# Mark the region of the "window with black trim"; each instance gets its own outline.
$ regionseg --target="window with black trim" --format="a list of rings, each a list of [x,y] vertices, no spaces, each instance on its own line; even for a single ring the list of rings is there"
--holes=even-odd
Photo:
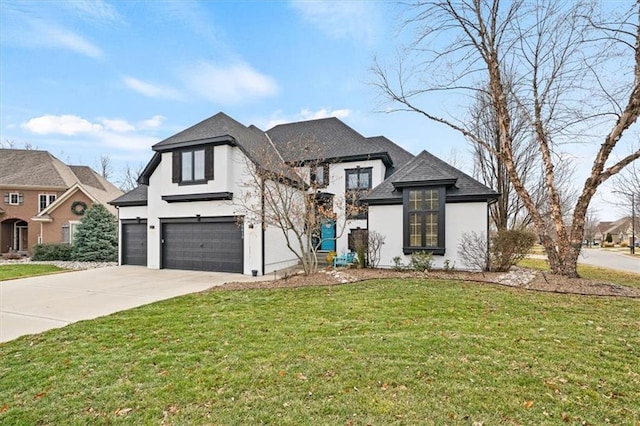
[[[345,170],[345,185],[346,189],[345,193],[347,213],[347,217],[350,219],[366,219],[368,216],[368,209],[360,204],[360,198],[366,194],[372,187],[372,168],[368,168],[363,168],[349,169]]]
[[[182,184],[196,184],[205,183],[213,178],[213,146],[201,147],[187,150],[173,151],[172,178],[172,182]]]
[[[316,185],[318,187],[324,187],[328,186],[329,182],[329,164],[323,164],[321,165],[317,165],[311,166],[310,173],[310,180],[312,185]]]
[[[445,249],[444,244],[445,192],[444,188],[408,188],[403,191],[404,221],[404,253],[406,254],[418,251],[427,251],[436,254],[444,254]]]

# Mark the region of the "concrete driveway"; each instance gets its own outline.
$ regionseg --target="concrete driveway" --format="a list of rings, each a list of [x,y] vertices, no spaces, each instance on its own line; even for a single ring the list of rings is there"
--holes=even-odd
[[[197,292],[232,281],[252,281],[264,279],[263,277],[254,277],[238,274],[192,271],[164,270],[154,270],[138,266],[117,266],[5,281],[0,283],[0,342],[8,341],[23,335],[38,333],[47,330],[64,326],[77,321],[91,319],[161,300],[172,298],[181,295]]]

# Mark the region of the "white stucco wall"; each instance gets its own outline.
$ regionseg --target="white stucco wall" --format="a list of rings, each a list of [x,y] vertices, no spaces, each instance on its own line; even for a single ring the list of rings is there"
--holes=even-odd
[[[486,234],[487,228],[487,202],[475,202],[473,203],[447,203],[445,207],[445,255],[434,255],[433,264],[435,268],[442,268],[445,260],[449,260],[451,265],[458,269],[468,269],[463,260],[458,257],[457,250],[462,234],[473,231]],[[369,231],[374,230],[385,236],[385,243],[382,247],[381,254],[380,267],[388,268],[393,266],[392,259],[397,256],[401,257],[405,266],[410,260],[410,255],[403,255],[403,205],[390,205],[388,206],[369,206]]]
[[[134,219],[138,218],[145,219],[147,218],[147,206],[122,206],[118,208],[118,219]]]
[[[261,225],[252,217],[245,217],[248,210],[241,205],[248,199],[246,193],[256,189],[251,187],[251,177],[247,170],[248,160],[239,148],[222,145],[214,147],[214,179],[202,185],[180,185],[172,182],[172,153],[163,153],[161,162],[149,179],[147,215],[148,239],[148,267],[154,269],[160,268],[161,254],[160,223],[163,218],[191,218],[196,216],[207,217],[235,216],[243,218],[244,252],[243,274],[251,274],[252,269],[262,273],[262,238]],[[161,196],[202,193],[210,192],[233,192],[233,200],[213,201],[179,202],[167,203]],[[273,258],[271,263],[280,264],[296,256],[286,254],[287,249],[278,249],[279,258]],[[256,203],[260,202],[259,197],[253,197]],[[127,217],[133,214],[127,211]]]
[[[345,195],[346,185],[345,178],[347,169],[364,168],[372,168],[372,188],[380,184],[384,179],[386,168],[381,160],[368,160],[362,161],[335,163],[329,165],[329,181],[328,185],[319,191],[334,194],[334,201],[333,210],[338,216],[336,222],[336,252],[340,254],[348,252],[348,235],[351,229],[367,229],[368,223],[366,219],[350,220],[345,220]],[[309,181],[309,167],[303,167],[298,169],[299,174]]]

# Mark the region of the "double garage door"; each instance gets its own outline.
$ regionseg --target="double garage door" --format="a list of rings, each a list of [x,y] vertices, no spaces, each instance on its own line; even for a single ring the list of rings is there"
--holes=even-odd
[[[243,273],[243,248],[242,227],[237,224],[235,218],[200,218],[199,221],[195,219],[168,219],[161,221],[161,235],[162,268]]]

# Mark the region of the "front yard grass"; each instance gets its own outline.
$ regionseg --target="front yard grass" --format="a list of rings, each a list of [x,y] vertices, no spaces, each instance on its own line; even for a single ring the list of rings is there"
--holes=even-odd
[[[67,270],[56,266],[47,264],[30,264],[20,263],[18,264],[12,264],[0,265],[0,281],[11,279],[22,278],[67,271]]]
[[[577,271],[580,276],[594,281],[607,282],[614,284],[640,288],[640,274],[637,274],[589,265],[582,264],[578,264]],[[550,270],[548,262],[544,259],[540,259],[526,258],[519,262],[518,266],[546,271]]]
[[[637,424],[640,420],[640,301],[632,299],[550,294],[480,284],[412,279],[387,279],[339,286],[268,290],[218,291],[185,296],[0,344],[0,422],[4,425],[41,424],[183,424],[374,425],[390,424],[419,425],[522,424]]]

